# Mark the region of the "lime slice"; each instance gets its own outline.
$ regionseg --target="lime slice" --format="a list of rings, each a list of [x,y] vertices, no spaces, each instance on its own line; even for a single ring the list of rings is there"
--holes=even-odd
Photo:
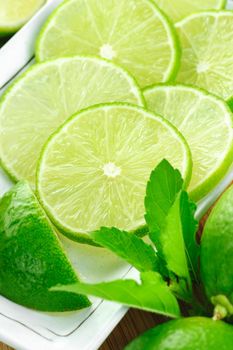
[[[33,186],[35,183],[35,169],[42,147],[52,133],[69,117],[81,109],[103,102],[128,102],[143,105],[142,95],[133,79],[121,68],[104,60],[96,58],[76,57],[57,60],[34,66],[22,76],[18,80],[7,92],[3,98],[0,107],[0,156],[5,169],[13,179],[27,179]]]
[[[151,0],[90,0],[86,1],[80,0],[71,0],[63,3],[54,13],[49,19],[42,30],[37,43],[36,54],[38,60],[42,61],[57,57],[61,57],[69,55],[85,54],[97,55],[120,64],[130,72],[137,80],[140,86],[144,87],[156,82],[167,81],[176,75],[179,62],[180,52],[175,30],[166,18]]]
[[[232,63],[233,49],[233,38],[232,34],[233,28],[233,11],[212,11],[208,12],[201,12],[188,17],[181,21],[176,26],[182,46],[183,51],[180,70],[176,81],[199,86],[225,99],[230,98],[233,94],[233,67]]]
[[[19,28],[25,24],[36,12],[45,2],[47,0],[0,0],[0,34],[8,34],[16,32]]]
[[[191,150],[193,162],[193,170],[191,182],[189,188],[190,194],[193,199],[198,200],[208,193],[220,180],[226,172],[232,162],[233,142],[233,120],[231,112],[226,103],[213,95],[209,94],[202,90],[182,85],[158,85],[147,89],[144,92],[148,108],[152,111],[162,115],[180,130],[186,139]]]
[[[164,157],[180,170],[187,183],[191,174],[191,161],[189,149],[184,139],[173,126],[165,120],[141,108],[126,104],[110,104],[89,108],[77,114],[64,124],[50,139],[44,149],[38,170],[37,179],[37,190],[41,202],[51,219],[60,230],[74,240],[86,241],[90,240],[89,233],[103,226],[109,227],[114,226],[118,228],[133,232],[145,226],[144,213],[144,199],[147,182],[151,172]]]
[[[175,22],[179,21],[185,17],[195,12],[197,12],[203,10],[220,9],[224,8],[226,4],[226,0],[174,0],[153,0],[171,19]]]
[[[69,261],[63,251],[60,244],[36,198],[28,185],[24,182],[20,182],[3,197],[0,202],[0,294],[17,303],[30,308],[42,311],[56,312],[76,310],[87,307],[91,304],[85,296],[64,292],[54,292],[48,290],[52,287],[61,284],[69,285],[76,283],[78,279]]]

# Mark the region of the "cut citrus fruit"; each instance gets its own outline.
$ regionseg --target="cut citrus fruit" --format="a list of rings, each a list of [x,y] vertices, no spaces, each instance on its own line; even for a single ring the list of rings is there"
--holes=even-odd
[[[176,126],[186,139],[189,145],[192,154],[193,164],[193,169],[191,182],[189,188],[190,194],[193,199],[198,200],[203,197],[218,183],[232,163],[233,141],[233,119],[231,111],[224,101],[202,90],[183,85],[158,85],[144,90],[144,94],[149,110],[162,115],[174,125]]]
[[[70,0],[63,3],[54,13],[49,19],[42,30],[37,43],[36,54],[38,60],[41,61],[69,55],[82,54],[86,55],[88,54],[100,56],[118,63],[128,70],[136,79],[140,86],[144,87],[156,82],[167,81],[176,75],[179,63],[180,53],[176,32],[168,20],[151,0],[98,0],[100,1],[92,0],[87,1],[79,0]]]
[[[33,186],[35,182],[35,174],[36,164],[42,147],[52,133],[69,117],[81,109],[103,102],[128,102],[143,105],[142,95],[134,80],[121,68],[104,60],[88,57],[76,57],[56,60],[34,66],[22,76],[18,80],[5,94],[0,105],[0,157],[5,169],[13,179],[27,179]]]
[[[185,17],[195,12],[205,10],[220,9],[224,8],[226,4],[226,0],[187,0],[153,0],[171,19],[175,22],[179,21]]]
[[[55,292],[49,291],[50,288],[60,284],[70,285],[76,283],[78,279],[69,261],[64,253],[56,236],[47,220],[46,216],[29,186],[24,182],[20,182],[3,197],[0,202],[0,282],[0,294],[17,303],[30,308],[42,311],[57,312],[76,310],[87,307],[91,304],[85,296],[64,292]]]
[[[8,34],[16,32],[20,27],[24,25],[45,2],[47,0],[0,0],[0,34]]]
[[[194,14],[177,23],[176,27],[179,35],[182,46],[182,54],[181,65],[176,81],[196,85],[205,89],[225,99],[229,99],[233,94],[233,66],[232,62],[233,48],[233,38],[232,34],[233,28],[233,11],[211,11],[207,12],[202,12]]]
[[[67,235],[72,239],[85,242],[91,241],[89,233],[103,226],[112,226],[129,231],[135,232],[145,226],[144,213],[144,199],[147,182],[151,172],[164,157],[180,170],[187,183],[191,174],[191,161],[189,149],[184,139],[174,127],[165,120],[141,108],[126,104],[111,104],[92,107],[80,112],[64,124],[49,140],[43,151],[37,175],[37,189],[40,200],[46,211],[59,230]]]

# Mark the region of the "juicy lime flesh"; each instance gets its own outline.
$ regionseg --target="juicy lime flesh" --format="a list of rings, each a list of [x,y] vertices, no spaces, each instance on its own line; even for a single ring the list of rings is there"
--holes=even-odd
[[[212,95],[187,86],[177,85],[171,86],[159,85],[145,90],[144,93],[148,108],[155,113],[162,115],[174,125],[176,126],[186,139],[189,145],[192,154],[193,164],[193,169],[191,181],[189,187],[190,194],[197,200],[209,192],[220,180],[232,163],[233,139],[233,122],[232,115],[227,105],[221,100]]]
[[[188,17],[177,24],[177,29],[182,45],[183,51],[180,70],[176,81],[199,86],[225,99],[230,98],[233,94],[233,63],[232,59],[233,51],[233,37],[231,34],[233,30],[233,13],[230,11],[220,11],[218,12],[204,12]]]
[[[206,293],[209,298],[220,295],[224,295],[228,298],[230,303],[233,305],[233,244],[232,240],[233,224],[233,186],[231,186],[223,195],[217,203],[209,217],[204,228],[201,245],[201,275],[203,283],[205,287]]]
[[[0,31],[5,28],[6,31],[14,28],[16,29],[22,25],[45,3],[45,0],[1,0],[0,3]]]
[[[112,60],[124,67],[133,75],[141,86],[146,86],[159,81],[167,81],[176,69],[178,57],[178,49],[175,31],[151,0],[98,0],[100,1],[92,0],[87,1],[79,0],[71,0],[61,5],[60,7],[48,21],[42,31],[38,41],[36,53],[37,57],[40,61],[63,56],[79,54],[85,55],[89,54],[96,55]]]
[[[225,0],[186,0],[155,0],[153,1],[175,22],[176,22],[193,13],[196,12],[203,10],[218,9],[222,9],[225,4]]]
[[[35,183],[35,173],[37,161],[41,151],[42,147],[49,137],[66,119],[79,110],[92,105],[104,102],[112,102],[116,101],[127,102],[142,105],[143,103],[141,95],[137,86],[132,78],[124,71],[116,66],[101,59],[77,57],[73,58],[60,59],[42,64],[36,65],[21,78],[9,90],[4,97],[0,106],[0,156],[5,168],[12,177],[16,179],[27,179],[33,186]]]
[[[190,170],[190,164],[189,151],[184,141],[178,133],[161,118],[153,115],[142,109],[130,105],[113,105],[101,106],[83,111],[65,124],[49,141],[44,151],[38,172],[38,179],[37,188],[41,201],[52,220],[65,232],[87,233],[103,226],[113,226],[128,230],[135,230],[144,224],[144,198],[147,181],[153,168],[164,158],[168,159],[174,166],[180,169],[184,177],[188,177]]]
[[[216,349],[228,350],[232,348],[233,340],[233,328],[232,326],[221,321],[214,321],[208,318],[200,317],[194,317],[192,318],[186,318],[170,321],[156,327],[148,331],[130,344],[125,350],[198,350],[218,350]]]
[[[59,242],[39,204],[29,186],[24,182],[20,182],[15,186],[0,200],[0,243],[1,247],[0,252],[0,294],[17,303],[36,310],[56,312],[81,309],[90,305],[88,299],[84,296],[61,292],[49,292],[50,288],[59,284],[66,285],[72,284],[78,281],[77,277],[61,247]]]

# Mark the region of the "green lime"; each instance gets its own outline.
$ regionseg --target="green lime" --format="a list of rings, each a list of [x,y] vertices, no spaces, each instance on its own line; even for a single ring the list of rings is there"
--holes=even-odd
[[[145,226],[144,213],[144,199],[147,182],[151,172],[160,161],[165,158],[180,170],[187,183],[191,174],[191,161],[189,149],[184,139],[173,126],[164,119],[136,106],[124,104],[110,104],[93,107],[80,112],[65,123],[50,139],[44,149],[40,162],[37,175],[37,191],[42,204],[51,219],[60,230],[74,240],[90,242],[90,232],[98,229],[102,226],[115,227],[129,231],[135,231]]]
[[[158,326],[148,331],[138,338],[125,348],[125,350],[220,350],[228,350],[232,349],[233,341],[233,327],[221,321],[214,321],[210,319],[202,317],[195,317],[191,318],[185,318],[177,320],[173,320]]]
[[[179,21],[185,17],[195,12],[201,11],[204,10],[219,9],[224,8],[226,4],[226,0],[174,0],[154,0],[154,1],[171,19],[175,22]]]
[[[204,227],[201,243],[201,275],[207,296],[216,306],[225,308],[227,313],[233,315],[233,242],[232,238],[233,230],[233,185],[222,196],[212,211]]]
[[[208,12],[200,12],[192,15],[177,23],[176,28],[178,32],[182,47],[182,54],[181,65],[176,81],[186,83],[201,87],[225,99],[229,99],[233,94],[233,65],[231,65],[233,53],[233,37],[231,34],[233,30],[233,11],[210,11]]]
[[[1,100],[0,109],[0,158],[6,170],[14,180],[26,179],[34,187],[36,166],[42,147],[50,135],[71,115],[84,108],[104,102],[126,102],[143,105],[142,95],[133,78],[122,69],[114,64],[97,58],[85,57],[74,57],[55,60],[34,66],[17,80],[7,91]]]
[[[86,55],[96,55],[113,61],[125,68],[135,77],[141,87],[144,87],[156,82],[167,81],[176,75],[180,59],[180,50],[176,33],[169,21],[161,12],[152,0],[90,0],[86,1],[80,0],[71,0],[63,2],[60,6],[48,20],[42,30],[37,42],[36,53],[37,60],[41,61],[69,55],[75,55],[79,54]]]
[[[193,169],[191,182],[189,188],[190,196],[197,201],[202,198],[218,183],[232,163],[233,143],[233,119],[231,111],[225,102],[218,98],[202,90],[183,85],[156,85],[143,91],[149,109],[154,112],[163,116],[176,126],[186,139],[189,145],[192,154],[193,164]]]
[[[17,303],[30,308],[43,311],[56,312],[76,310],[87,307],[91,304],[85,296],[64,292],[52,292],[48,290],[55,285],[67,285],[77,283],[78,279],[69,261],[63,251],[60,244],[36,198],[29,186],[26,182],[20,182],[3,196],[0,202],[0,294]]]
[[[0,0],[0,35],[10,34],[15,32],[27,22],[45,2],[47,0]]]

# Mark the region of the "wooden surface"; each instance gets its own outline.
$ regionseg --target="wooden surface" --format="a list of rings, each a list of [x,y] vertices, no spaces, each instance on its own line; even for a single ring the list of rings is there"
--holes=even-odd
[[[144,312],[136,310],[130,310],[102,346],[101,346],[99,350],[123,350],[126,345],[133,339],[143,332],[152,327],[166,320],[164,317],[158,316],[154,314]],[[11,350],[13,349],[1,343],[0,344],[0,350]],[[80,348],[76,350],[81,350]]]

